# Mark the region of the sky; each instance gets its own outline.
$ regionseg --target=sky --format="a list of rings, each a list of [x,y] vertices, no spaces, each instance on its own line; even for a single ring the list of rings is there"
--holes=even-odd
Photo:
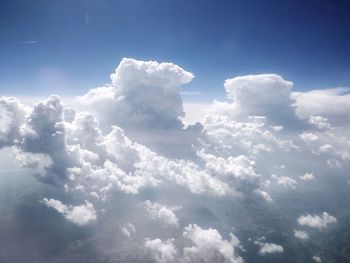
[[[5,1],[0,2],[0,93],[4,95],[47,95],[54,93],[61,95],[77,95],[92,88],[109,82],[109,76],[123,57],[131,57],[136,59],[174,62],[192,72],[197,77],[184,89],[192,94],[198,95],[185,98],[192,100],[210,101],[214,98],[224,98],[223,80],[240,75],[264,73],[276,73],[294,82],[296,90],[308,90],[350,86],[350,18],[348,14],[350,6],[349,1],[299,1],[258,1],[224,0],[219,2],[211,0],[195,1],[158,1],[154,0],[106,1],[79,0],[75,1]]]
[[[348,263],[350,256],[350,164],[349,7],[345,1],[138,1],[0,1],[0,262],[59,263],[299,263]]]

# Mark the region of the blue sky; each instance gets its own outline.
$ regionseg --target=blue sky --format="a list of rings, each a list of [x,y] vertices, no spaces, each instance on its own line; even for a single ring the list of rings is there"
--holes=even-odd
[[[350,21],[348,1],[276,1],[244,1],[230,0],[172,1],[168,0],[88,1],[0,1],[0,95],[46,95],[54,93],[61,95],[80,95],[89,89],[109,82],[109,76],[122,57],[174,62],[197,76],[186,91],[199,91],[203,93],[198,99],[224,98],[223,83],[225,79],[242,74],[269,73],[277,73],[296,84],[296,89],[301,90],[342,86],[350,86]]]

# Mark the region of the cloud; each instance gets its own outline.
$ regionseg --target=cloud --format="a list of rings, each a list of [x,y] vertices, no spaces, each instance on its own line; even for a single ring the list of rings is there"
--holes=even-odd
[[[24,152],[15,147],[12,148],[12,149],[15,159],[22,167],[35,168],[39,167],[44,168],[50,167],[52,165],[52,161],[50,157],[48,155],[40,153],[34,153]]]
[[[300,216],[298,219],[298,223],[303,226],[308,226],[312,228],[316,228],[321,229],[328,227],[329,224],[332,224],[337,223],[337,219],[326,212],[323,212],[322,215],[313,215],[307,214],[309,215]]]
[[[256,172],[254,166],[254,161],[250,160],[245,156],[241,155],[234,158],[231,156],[227,159],[221,158],[211,154],[207,154],[203,151],[201,151],[197,154],[205,161],[206,168],[213,176],[217,176],[230,185],[238,191],[246,192],[251,191],[259,187],[259,180],[260,176]]]
[[[103,123],[114,124],[124,128],[165,129],[180,127],[182,125],[179,117],[183,116],[183,107],[180,94],[182,85],[190,82],[194,76],[193,74],[184,70],[178,66],[171,63],[160,63],[153,61],[139,61],[125,57],[120,63],[115,71],[111,76],[111,86],[91,90],[80,98],[82,102],[91,106],[94,110],[99,118]]]
[[[308,233],[304,231],[298,230],[294,230],[294,237],[295,237],[301,240],[306,240],[310,238]]]
[[[39,42],[35,40],[28,40],[30,41],[26,41],[20,42],[23,44],[36,44]]]
[[[280,245],[279,245],[272,243],[266,243],[258,241],[255,241],[255,245],[256,244],[260,246],[259,254],[261,255],[270,254],[282,253],[284,252],[284,248]]]
[[[77,225],[82,226],[88,224],[93,221],[96,221],[97,217],[96,212],[92,204],[87,201],[84,205],[76,206],[72,206],[70,205],[68,206],[64,204],[60,201],[59,200],[43,198],[42,202],[49,207],[53,208],[59,213],[63,215],[67,220],[72,222]]]
[[[128,223],[124,226],[119,227],[121,228],[122,232],[125,236],[129,238],[136,233],[136,230],[134,225],[130,223]]]
[[[293,86],[292,82],[284,80],[281,76],[274,74],[263,74],[259,75],[254,75],[240,76],[225,80],[225,86],[229,98],[233,99],[237,115],[254,116],[265,116],[275,123],[289,125],[297,121],[293,106],[294,102],[291,97],[291,91]]]
[[[301,118],[307,119],[311,116],[321,116],[327,119],[331,124],[338,125],[347,126],[349,122],[350,100],[349,88],[335,88],[331,89],[317,90],[313,90],[306,92],[296,92],[292,94],[296,102],[296,111],[297,115]]]
[[[223,240],[221,234],[215,229],[203,229],[195,224],[193,225],[188,225],[185,229],[183,235],[186,238],[192,241],[193,246],[184,248],[184,257],[186,262],[226,262],[239,263],[244,262],[242,258],[236,254],[235,248],[239,245],[238,239],[232,234],[230,234],[231,241]]]
[[[149,240],[151,239],[146,239],[145,244],[145,248],[149,250],[157,263],[164,263],[175,262],[177,258],[177,250],[174,244],[174,239],[170,239],[165,241],[163,241],[159,239]]]
[[[315,262],[320,263],[322,262],[320,257],[318,256],[313,256],[312,258]]]
[[[301,179],[305,181],[315,180],[315,176],[311,173],[306,173],[303,175],[298,177]]]
[[[1,112],[0,119],[0,148],[7,146],[10,146],[16,143],[19,136],[21,126],[24,122],[29,109],[24,105],[19,102],[16,98],[10,97],[2,97],[0,100],[0,114]]]
[[[162,221],[171,226],[178,227],[179,225],[179,220],[176,216],[174,212],[175,208],[170,208],[162,205],[158,203],[152,203],[151,201],[147,200],[142,203],[142,205],[146,210],[151,218],[163,220]]]
[[[258,239],[260,254],[279,253],[281,258],[290,254],[281,252],[295,250],[295,237],[304,241],[300,261],[310,260],[310,254],[305,252],[317,247],[324,260],[331,259],[329,251],[319,241],[322,237],[309,239],[308,232],[294,229],[293,221],[300,225],[321,229],[337,222],[336,218],[325,212],[320,215],[309,215],[310,208],[314,211],[322,205],[322,209],[332,211],[340,218],[341,208],[334,210],[334,203],[341,207],[348,196],[347,172],[350,168],[349,129],[340,119],[341,113],[329,113],[329,109],[317,111],[300,104],[300,99],[311,94],[294,94],[292,83],[275,74],[251,75],[231,78],[224,83],[230,99],[226,102],[215,102],[199,113],[201,122],[190,125],[183,124],[182,87],[193,79],[193,74],[173,64],[123,59],[113,74],[109,85],[89,91],[79,99],[84,104],[66,106],[60,97],[52,96],[27,107],[14,98],[0,98],[0,146],[4,163],[15,161],[16,171],[23,171],[27,177],[16,182],[24,184],[33,172],[45,184],[37,183],[28,201],[39,200],[46,205],[32,212],[42,215],[47,206],[57,211],[56,216],[65,218],[62,224],[73,223],[79,226],[76,231],[84,231],[84,237],[66,245],[81,255],[84,246],[91,253],[95,248],[98,260],[128,262],[243,262],[246,257],[248,262],[258,252],[249,239],[254,240],[263,235],[279,241],[281,245]],[[340,100],[347,98],[345,94],[328,90],[323,95]],[[37,236],[33,238],[40,248],[44,239]],[[16,195],[16,189],[7,189],[2,192]],[[65,203],[58,200],[72,200],[76,205]],[[317,174],[317,183],[305,182],[314,179]],[[17,218],[10,225],[16,227]],[[337,235],[329,228],[329,235]],[[44,198],[50,196],[56,199]]]
[[[285,176],[278,176],[274,174],[270,176],[278,186],[279,185],[280,185],[284,187],[284,188],[288,188],[295,189],[296,187],[297,182],[293,179],[289,177]]]

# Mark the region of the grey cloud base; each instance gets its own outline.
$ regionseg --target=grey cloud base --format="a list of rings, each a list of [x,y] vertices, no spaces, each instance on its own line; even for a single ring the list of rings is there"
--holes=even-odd
[[[293,83],[275,74],[240,76],[225,81],[225,88],[228,94],[228,102],[213,102],[203,122],[186,126],[181,120],[184,114],[181,94],[182,86],[191,81],[194,75],[171,63],[123,59],[111,77],[111,84],[91,90],[79,98],[86,111],[81,112],[65,106],[57,95],[30,106],[21,104],[16,98],[0,98],[0,146],[4,155],[11,152],[17,170],[36,175],[40,195],[29,191],[25,206],[35,206],[35,219],[41,213],[52,220],[45,221],[40,235],[32,220],[25,226],[31,230],[32,250],[23,245],[23,253],[27,253],[30,262],[78,262],[80,253],[82,262],[308,262],[316,258],[328,262],[344,262],[350,253],[342,248],[349,246],[344,230],[349,228],[348,203],[339,201],[350,197],[348,172],[350,161],[350,136],[347,122],[342,122],[343,110],[342,105],[350,105],[349,96],[335,91],[293,92]],[[17,229],[17,244],[25,243],[27,237],[23,229],[26,215],[19,206],[19,213],[10,215],[17,223],[8,222],[3,212],[0,219],[7,222],[0,230],[3,234],[8,229]],[[6,262],[20,260],[21,254],[4,253],[12,243],[3,237],[0,259]],[[62,232],[62,236],[49,234],[49,228],[74,228],[73,234]],[[320,104],[327,100],[313,101],[320,97],[336,98],[332,110]],[[43,240],[50,240],[53,246],[63,247],[59,251],[48,249],[40,250]]]

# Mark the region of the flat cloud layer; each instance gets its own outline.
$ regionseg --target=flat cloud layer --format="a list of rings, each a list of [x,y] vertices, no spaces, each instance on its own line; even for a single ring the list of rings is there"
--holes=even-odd
[[[1,215],[4,224],[1,251],[9,251],[12,243],[23,247],[23,253],[0,253],[0,259],[5,262],[27,259],[31,262],[78,262],[75,257],[84,255],[84,262],[285,262],[320,260],[331,262],[336,258],[339,262],[349,256],[344,248],[350,244],[338,242],[335,246],[327,242],[327,235],[335,240],[348,240],[340,227],[349,227],[348,207],[349,187],[350,136],[347,122],[342,119],[348,117],[344,109],[350,104],[346,89],[303,92],[293,92],[293,83],[275,74],[239,76],[226,80],[224,86],[228,94],[227,102],[215,101],[208,109],[202,121],[191,125],[185,125],[180,118],[184,116],[181,94],[183,86],[191,81],[194,75],[174,64],[124,58],[113,73],[109,85],[90,90],[79,98],[83,111],[65,106],[59,97],[54,95],[33,105],[24,105],[15,98],[0,98],[0,146],[5,155],[11,153],[17,170],[34,174],[42,190],[29,193],[25,203],[12,216],[17,220],[9,221]],[[45,222],[40,231],[33,221],[27,220],[29,216]],[[17,234],[7,241],[6,229],[15,229]],[[32,242],[26,243],[27,237],[23,229],[30,229]],[[25,206],[31,207],[32,213],[23,213]],[[49,229],[59,229],[51,236]],[[50,240],[50,245],[42,240]]]

